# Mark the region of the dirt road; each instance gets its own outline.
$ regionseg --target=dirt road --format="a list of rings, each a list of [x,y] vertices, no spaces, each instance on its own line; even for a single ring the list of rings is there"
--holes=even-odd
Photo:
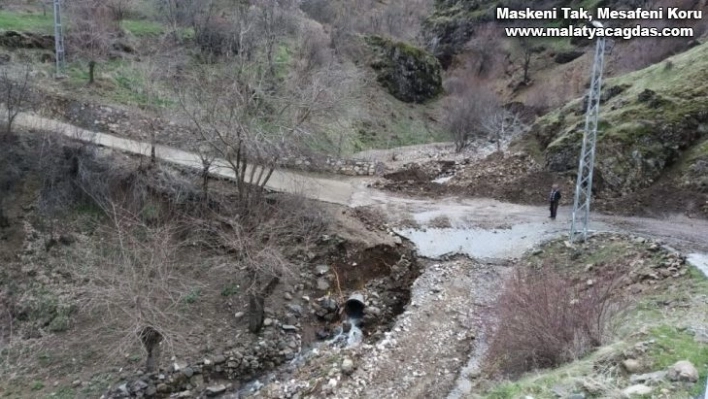
[[[416,241],[421,251],[433,257],[448,252],[462,252],[474,257],[505,258],[518,256],[526,249],[542,240],[568,231],[570,224],[570,209],[560,209],[558,221],[549,222],[546,208],[505,203],[487,199],[465,199],[451,198],[440,200],[417,200],[394,195],[366,187],[373,179],[309,174],[285,170],[276,170],[266,186],[275,191],[303,194],[312,199],[351,207],[370,206],[382,209],[391,221],[412,216],[419,225],[426,226],[434,219],[443,217],[449,219],[451,229],[439,231],[428,234],[403,229],[398,232]],[[594,214],[591,229],[633,232],[663,240],[679,249],[694,252],[708,252],[708,221],[681,217],[658,219],[615,217]],[[70,138],[93,143],[109,148],[137,155],[150,156],[151,144],[127,139],[108,134],[94,132],[68,124],[30,114],[19,114],[15,124],[27,128],[60,133]],[[181,166],[198,169],[202,167],[201,159],[197,154],[157,144],[155,154],[158,159]],[[212,173],[218,177],[234,178],[233,172],[224,160],[216,160]]]
[[[415,242],[420,255],[431,258],[453,253],[463,253],[476,260],[453,260],[429,265],[412,288],[412,301],[385,339],[374,346],[368,344],[353,353],[358,357],[358,370],[349,378],[333,384],[329,397],[342,398],[405,397],[409,398],[442,397],[449,392],[451,398],[467,397],[471,387],[468,376],[474,372],[484,351],[484,337],[478,335],[472,343],[472,333],[482,334],[485,308],[493,297],[510,258],[520,257],[525,251],[542,241],[569,233],[571,213],[569,208],[560,208],[558,220],[549,220],[547,208],[505,203],[489,199],[446,198],[441,200],[412,199],[368,188],[369,178],[349,178],[304,174],[278,169],[266,186],[272,190],[302,194],[312,199],[353,207],[365,206],[381,211],[399,234]],[[591,228],[595,230],[629,232],[661,240],[685,252],[708,253],[708,221],[676,216],[665,219],[628,218],[593,214]],[[152,148],[149,144],[85,130],[67,124],[30,115],[21,115],[16,123],[25,127],[57,132],[72,138],[133,154],[149,156]],[[200,169],[202,164],[198,155],[174,148],[156,145],[155,156],[161,160],[186,167]],[[235,177],[224,160],[218,160],[213,175],[229,178]]]

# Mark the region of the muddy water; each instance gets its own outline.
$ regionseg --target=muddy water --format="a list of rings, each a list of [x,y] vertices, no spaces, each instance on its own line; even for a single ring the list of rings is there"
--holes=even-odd
[[[434,259],[447,254],[463,254],[473,258],[482,259],[496,259],[520,257],[523,253],[544,240],[555,237],[565,232],[564,226],[550,226],[540,223],[525,224],[515,225],[507,229],[455,228],[402,229],[395,231],[413,242],[416,246],[420,256]]]
[[[708,278],[708,254],[696,253],[692,253],[687,256],[687,261],[693,265],[697,268]]]

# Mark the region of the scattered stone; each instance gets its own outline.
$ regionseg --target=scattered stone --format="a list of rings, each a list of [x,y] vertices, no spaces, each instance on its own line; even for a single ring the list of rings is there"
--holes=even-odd
[[[206,388],[206,395],[212,397],[218,395],[225,392],[226,390],[226,386],[222,384],[218,384],[220,385],[210,386]]]
[[[72,386],[76,388],[77,387],[79,387],[82,383],[82,381],[80,380],[76,380],[72,382]]]
[[[293,298],[292,294],[290,292],[286,292],[284,295],[284,299],[288,301],[291,301]]]
[[[570,395],[565,399],[586,399],[586,395],[583,393],[574,393]]]
[[[265,318],[267,319],[264,319],[263,324],[265,327],[271,326],[273,323],[273,319],[269,318]]]
[[[289,304],[285,307],[293,313],[298,316],[302,314],[303,311],[302,306],[294,304]]]
[[[588,393],[592,395],[596,395],[602,392],[603,388],[600,384],[594,381],[590,380],[583,380],[582,385],[583,389]]]
[[[185,362],[175,362],[173,365],[173,371],[177,372],[187,367],[189,365]]]
[[[627,359],[622,362],[622,364],[623,368],[628,372],[631,374],[634,374],[640,371],[641,371],[642,366],[640,362],[634,359]]]
[[[190,367],[184,367],[186,368],[182,369],[182,373],[188,378],[191,378],[194,374],[194,370]]]
[[[680,381],[697,382],[699,377],[698,372],[694,365],[689,361],[683,360],[677,362],[669,368],[667,374],[669,379],[673,381]]]
[[[343,373],[347,375],[348,375],[352,374],[355,369],[354,364],[354,362],[349,358],[345,358],[342,362],[341,368]]]
[[[352,326],[350,322],[348,321],[346,321],[342,323],[342,332],[344,333],[348,333],[351,329]]]
[[[288,324],[282,325],[282,329],[287,332],[295,332],[299,329],[296,326]]]
[[[148,384],[143,381],[139,379],[133,384],[133,392],[139,392],[145,390],[148,386]]]
[[[634,385],[627,388],[622,391],[624,395],[629,396],[638,395],[636,396],[642,395],[646,395],[650,394],[653,390],[654,389],[646,385],[640,384],[636,384],[638,385]]]
[[[245,312],[238,312],[234,314],[236,319],[241,319],[245,314]]]
[[[145,392],[145,396],[150,397],[156,395],[157,391],[156,387],[153,385],[149,385]]]
[[[643,374],[635,375],[630,376],[630,383],[634,384],[638,384],[640,383],[650,385],[656,385],[665,379],[667,375],[667,371],[658,371],[656,372]]]
[[[328,265],[324,264],[320,265],[317,265],[315,268],[315,272],[317,276],[323,276],[327,274],[329,272],[330,268]]]
[[[316,284],[317,290],[323,291],[325,291],[329,290],[330,286],[330,285],[327,279],[322,277],[321,277],[317,279],[317,286]]]

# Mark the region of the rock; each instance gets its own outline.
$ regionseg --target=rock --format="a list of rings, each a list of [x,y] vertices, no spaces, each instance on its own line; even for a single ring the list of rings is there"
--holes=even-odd
[[[586,399],[586,395],[583,393],[574,393],[567,396],[566,399]]]
[[[627,396],[633,396],[646,395],[650,394],[653,390],[654,389],[646,385],[641,384],[637,384],[624,389],[622,393]]]
[[[163,383],[159,383],[156,388],[158,393],[164,393],[168,392],[169,388],[168,388],[167,384]]]
[[[394,243],[394,244],[398,245],[402,245],[403,243],[401,237],[396,235],[396,236],[393,237]]]
[[[288,301],[291,301],[293,298],[292,294],[290,292],[286,292],[284,295],[284,299]]]
[[[153,385],[149,385],[146,390],[145,392],[145,396],[150,397],[154,396],[157,392],[157,388]]]
[[[293,325],[286,324],[281,326],[282,329],[287,332],[295,332],[299,329],[297,327]]]
[[[3,53],[1,54],[0,55],[0,65],[4,65],[10,62],[11,60],[11,56],[8,54]]]
[[[333,299],[328,297],[323,299],[318,303],[324,309],[330,312],[334,312],[337,310],[338,306],[337,302]]]
[[[188,367],[188,363],[184,362],[175,362],[173,365],[173,371],[177,372],[187,367]]]
[[[598,383],[594,381],[590,380],[584,380],[581,385],[586,392],[592,395],[596,395],[602,392],[603,390],[603,386]]]
[[[382,312],[378,307],[374,306],[370,306],[366,308],[365,309],[365,313],[369,314],[373,316],[377,317],[381,316]]]
[[[569,50],[571,51],[558,52],[554,58],[554,61],[559,64],[563,64],[568,63],[578,58],[584,54],[584,51],[574,50]]]
[[[341,369],[343,373],[347,375],[351,375],[355,369],[354,362],[349,358],[345,358],[342,362]]]
[[[320,330],[316,332],[316,335],[319,340],[325,340],[329,338],[330,336],[330,335],[327,331],[323,330]]]
[[[566,386],[558,385],[551,388],[551,392],[557,397],[562,398],[566,396],[568,392],[568,388]]]
[[[182,369],[182,373],[188,378],[191,378],[194,374],[194,370],[190,367],[184,367],[186,368]]]
[[[265,318],[267,319],[264,319],[263,324],[265,327],[271,326],[273,323],[273,319],[269,318]]]
[[[643,374],[635,375],[630,376],[630,383],[635,384],[639,384],[656,385],[665,379],[667,375],[667,371],[658,371],[656,372]]]
[[[223,363],[226,362],[226,357],[222,355],[216,355],[218,356],[214,356],[212,360],[215,365],[218,365]]]
[[[325,291],[329,290],[330,286],[330,285],[327,279],[322,277],[321,277],[317,279],[317,284],[316,286],[317,290],[324,291]]]
[[[677,362],[668,369],[667,374],[668,378],[673,381],[678,381],[697,382],[699,377],[698,371],[695,367],[691,362],[686,360],[682,360]]]
[[[342,332],[344,333],[348,333],[350,330],[351,332],[352,325],[349,321],[346,321],[342,323]]]
[[[79,387],[82,383],[82,381],[80,380],[76,380],[72,382],[72,386],[76,388],[77,387]]]
[[[236,312],[238,313],[234,313],[236,314],[234,315],[236,319],[241,319],[245,314],[245,312]]]
[[[211,386],[210,386],[206,388],[206,394],[211,397],[224,393],[226,390],[226,386],[222,384]]]
[[[145,390],[148,386],[148,384],[143,381],[139,379],[140,380],[135,381],[132,388],[133,392],[139,392]]]
[[[435,57],[423,50],[404,42],[396,42],[380,36],[372,35],[364,39],[375,55],[369,65],[376,71],[377,81],[395,97],[401,101],[408,102],[421,103],[434,98],[443,92],[441,72],[441,65]]]
[[[117,389],[117,391],[121,393],[123,395],[127,396],[131,393],[130,392],[128,389],[127,383],[123,383],[125,384],[121,384]]]
[[[328,265],[324,264],[320,265],[317,265],[315,268],[315,272],[317,276],[323,276],[329,273],[330,268]]]
[[[622,362],[623,369],[624,368],[629,374],[634,374],[641,371],[642,366],[640,362],[634,359],[627,359]]]
[[[301,315],[303,311],[302,306],[294,304],[289,304],[285,307],[287,307],[287,309],[294,313],[297,316]]]

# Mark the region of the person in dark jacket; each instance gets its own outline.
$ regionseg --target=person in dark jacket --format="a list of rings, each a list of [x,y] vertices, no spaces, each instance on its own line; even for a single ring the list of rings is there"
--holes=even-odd
[[[560,199],[561,199],[561,193],[559,188],[557,184],[554,184],[550,193],[549,199],[550,207],[550,218],[555,220]]]

